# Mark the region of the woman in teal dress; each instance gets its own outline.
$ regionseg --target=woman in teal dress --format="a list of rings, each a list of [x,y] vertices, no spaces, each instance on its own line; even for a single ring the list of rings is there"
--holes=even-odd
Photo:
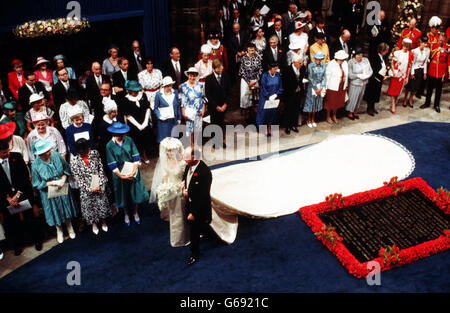
[[[308,113],[307,127],[317,127],[317,124],[315,122],[315,113],[321,111],[323,107],[323,99],[325,94],[326,78],[326,65],[322,62],[325,57],[325,53],[319,51],[314,54],[314,61],[308,65],[308,77],[309,81],[304,109],[303,111]]]
[[[68,186],[67,179],[71,174],[69,165],[59,153],[52,150],[53,144],[52,142],[40,139],[34,142],[32,146],[32,153],[38,156],[32,164],[32,186],[39,190],[47,224],[50,226],[56,226],[57,232],[57,239],[60,244],[64,241],[62,225],[65,220],[70,239],[75,239],[75,234],[71,222],[72,218],[77,217],[78,213],[78,208],[74,200],[70,187]],[[56,188],[68,187],[68,194],[48,199],[48,187]]]
[[[263,125],[267,125],[267,136],[271,136],[271,126],[276,118],[277,108],[268,109],[264,109],[264,107],[266,100],[273,99],[281,95],[282,91],[282,82],[280,73],[278,71],[278,63],[274,63],[269,65],[269,71],[262,74],[261,81],[261,86],[259,100],[258,110],[256,120],[257,126]]]
[[[138,214],[137,205],[144,202],[148,202],[149,196],[148,192],[144,184],[141,173],[139,169],[140,163],[140,156],[136,146],[131,138],[125,135],[131,130],[128,125],[120,123],[114,123],[106,129],[112,134],[112,139],[106,144],[106,154],[108,166],[113,173],[112,177],[114,189],[115,202],[117,207],[124,209],[124,220],[126,225],[130,226],[129,210],[132,211],[136,223],[140,224],[140,219]],[[133,167],[131,171],[127,176],[121,173],[124,166],[125,162],[131,163]]]

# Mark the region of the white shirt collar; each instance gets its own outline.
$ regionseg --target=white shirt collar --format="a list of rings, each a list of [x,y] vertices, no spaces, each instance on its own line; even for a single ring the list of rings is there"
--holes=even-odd
[[[112,124],[113,122],[117,122],[117,117],[112,120],[109,118],[107,114],[106,113],[103,117],[103,120],[109,124]]]

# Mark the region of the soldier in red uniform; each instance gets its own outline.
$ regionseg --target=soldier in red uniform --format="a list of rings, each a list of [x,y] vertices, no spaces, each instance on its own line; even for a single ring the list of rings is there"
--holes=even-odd
[[[440,113],[440,99],[442,91],[442,86],[446,78],[448,78],[450,71],[450,46],[446,43],[447,39],[446,35],[442,32],[439,37],[438,42],[431,47],[431,53],[430,57],[431,61],[428,70],[428,86],[427,90],[426,101],[420,108],[423,109],[429,107],[431,103],[432,90],[436,88],[435,98],[434,103],[434,107],[436,112]]]
[[[438,16],[434,16],[430,18],[429,22],[430,32],[427,33],[428,41],[428,47],[431,51],[431,47],[438,42],[439,34],[440,27],[442,23],[442,21]],[[424,94],[426,87],[427,80],[422,80],[422,82],[418,91],[415,96],[420,99]]]
[[[419,40],[422,35],[422,34],[416,27],[417,22],[415,18],[412,18],[409,23],[409,27],[403,30],[398,41],[397,46],[398,50],[402,49],[402,43],[405,38],[409,39],[413,42],[412,43],[410,50],[417,48],[419,44]]]

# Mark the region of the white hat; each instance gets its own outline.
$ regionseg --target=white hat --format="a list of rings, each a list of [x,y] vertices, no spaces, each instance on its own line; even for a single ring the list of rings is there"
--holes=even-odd
[[[74,105],[76,106],[70,106],[67,111],[69,118],[72,119],[72,117],[76,116],[77,115],[83,114],[83,112],[80,106],[78,105]]]
[[[405,43],[412,44],[412,40],[408,38],[405,38],[405,40],[404,38],[402,42]]]
[[[199,74],[198,70],[194,67],[191,67],[186,71],[184,73],[187,77],[188,75],[188,73],[196,73],[197,75]]]
[[[205,44],[201,46],[201,54],[210,54],[212,53],[212,49],[211,46],[207,45],[209,44]]]
[[[308,16],[306,12],[298,12],[296,18],[306,18]]]
[[[45,98],[44,97],[44,96],[42,92],[41,92],[38,94],[35,93],[31,95],[30,94],[29,101],[30,104],[34,102],[39,101]]]
[[[163,78],[162,83],[162,87],[163,87],[176,83],[175,80],[174,82],[171,76],[167,76]]]
[[[50,63],[50,61],[45,59],[46,58],[41,57],[38,57],[35,66],[36,67],[41,64],[46,63]]]
[[[298,21],[296,22],[295,23],[295,30],[299,29],[305,26],[306,24],[299,21]]]
[[[340,60],[344,60],[348,58],[349,56],[344,50],[340,50],[336,52],[334,56],[334,59]]]
[[[442,24],[442,20],[437,16],[434,16],[430,18],[429,22],[429,26],[432,27],[438,27]]]
[[[295,50],[303,48],[302,47],[301,43],[297,41],[295,41],[291,43],[288,48],[291,50]]]
[[[102,102],[104,106],[104,112],[108,114],[109,113],[115,110],[117,110],[117,105],[115,101],[111,99],[107,98],[103,98]]]

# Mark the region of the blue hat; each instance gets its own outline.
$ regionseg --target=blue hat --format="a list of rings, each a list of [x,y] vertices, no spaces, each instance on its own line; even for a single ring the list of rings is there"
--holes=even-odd
[[[53,142],[41,139],[40,139],[36,141],[35,141],[32,146],[32,153],[35,155],[40,155],[47,152],[52,148],[53,148]]]
[[[53,58],[54,61],[59,60],[65,60],[65,56],[61,54],[57,55]]]
[[[2,106],[3,109],[6,110],[15,110],[17,106],[16,107],[16,102],[14,101],[8,101],[10,102],[5,102]]]
[[[120,123],[121,122],[118,122],[114,123],[106,129],[111,133],[116,134],[125,134],[129,132],[130,128],[128,125]]]
[[[140,83],[135,80],[127,80],[125,84],[125,89],[129,91],[141,91],[143,88]]]
[[[321,51],[317,51],[314,55],[314,59],[323,59],[325,58],[325,54]]]
[[[360,47],[356,47],[355,51],[354,52],[355,55],[359,54],[363,54],[364,52],[362,48]]]

